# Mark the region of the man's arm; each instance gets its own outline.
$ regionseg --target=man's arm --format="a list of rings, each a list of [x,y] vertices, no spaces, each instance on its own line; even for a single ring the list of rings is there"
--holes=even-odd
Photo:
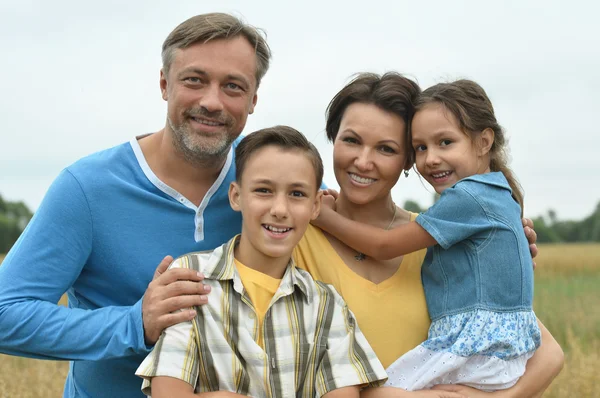
[[[56,304],[60,298],[77,280],[92,250],[92,224],[88,203],[79,183],[69,171],[65,169],[51,186],[43,202],[31,221],[0,267],[0,353],[48,359],[79,360],[99,360],[119,357],[148,351],[144,336],[144,321],[142,317],[142,299],[132,306],[111,306],[93,310],[67,308]],[[154,314],[169,310],[150,306],[148,312]],[[194,272],[190,272],[195,280],[199,279]]]

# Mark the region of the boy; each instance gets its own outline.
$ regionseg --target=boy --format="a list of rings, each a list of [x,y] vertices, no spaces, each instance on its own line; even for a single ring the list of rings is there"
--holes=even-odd
[[[167,328],[151,353],[138,368],[137,374],[145,379],[141,390],[155,398],[170,396],[209,396],[300,397],[358,397],[360,386],[379,386],[388,376],[356,324],[355,319],[333,287],[313,280],[308,273],[295,267],[291,254],[310,222],[319,214],[323,165],[317,150],[303,135],[290,127],[278,126],[258,131],[245,137],[236,148],[236,181],[230,185],[229,196],[231,207],[242,214],[242,233],[214,251],[192,253],[176,259],[171,267],[191,268],[203,273],[211,289],[207,304],[196,308],[197,313],[193,320]]]

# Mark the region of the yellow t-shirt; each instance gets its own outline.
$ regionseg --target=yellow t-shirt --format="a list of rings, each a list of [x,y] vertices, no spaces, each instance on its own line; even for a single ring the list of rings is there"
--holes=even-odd
[[[234,262],[245,290],[249,297],[254,307],[258,322],[257,344],[264,349],[263,322],[267,311],[273,297],[280,285],[282,279],[277,279],[246,266],[234,258]]]
[[[421,279],[421,267],[426,251],[425,249],[404,256],[399,268],[393,276],[378,284],[372,282],[358,275],[347,266],[331,245],[321,230],[310,225],[294,252],[294,257],[297,266],[308,271],[315,279],[333,285],[344,299],[355,316],[360,328],[385,368],[392,364],[399,357],[422,342],[426,340],[430,321],[426,305],[424,292]],[[412,221],[417,215],[411,214]]]

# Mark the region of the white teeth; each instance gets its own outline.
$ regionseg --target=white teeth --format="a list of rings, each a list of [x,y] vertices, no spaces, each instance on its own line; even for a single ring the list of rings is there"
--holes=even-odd
[[[220,125],[220,123],[211,121],[203,120],[204,119],[192,118],[198,123],[210,126],[216,126]]]
[[[362,184],[368,184],[372,183],[376,181],[376,179],[361,177],[355,174],[351,173],[349,173],[350,178],[355,181]]]
[[[265,228],[275,233],[283,233],[287,232],[292,229],[290,228],[276,228],[272,226],[268,225],[265,225]]]
[[[451,174],[451,172],[449,171],[445,171],[440,173],[434,174],[432,174],[432,177],[437,178],[442,178]]]

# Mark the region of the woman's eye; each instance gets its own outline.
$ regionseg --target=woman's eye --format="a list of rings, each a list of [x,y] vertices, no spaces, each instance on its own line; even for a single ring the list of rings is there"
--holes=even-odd
[[[353,144],[357,144],[359,143],[357,139],[353,137],[345,137],[341,139],[343,140],[341,141]]]
[[[383,152],[391,154],[395,154],[397,152],[392,147],[383,145],[385,146],[380,147],[380,150]]]

